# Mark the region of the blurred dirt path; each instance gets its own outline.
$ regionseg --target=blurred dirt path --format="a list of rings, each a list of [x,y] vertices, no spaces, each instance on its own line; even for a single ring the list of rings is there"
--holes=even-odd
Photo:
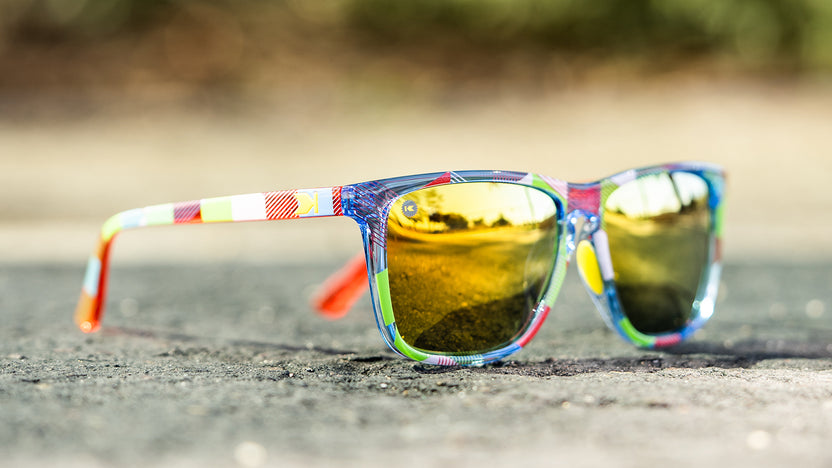
[[[698,159],[724,164],[730,173],[727,243],[727,258],[830,258],[832,248],[832,190],[826,189],[832,169],[832,86],[705,80],[648,83],[606,84],[559,91],[543,96],[523,96],[515,90],[473,101],[427,102],[416,96],[344,99],[324,93],[261,101],[255,105],[233,105],[226,109],[173,108],[126,101],[117,96],[100,111],[73,111],[72,99],[62,100],[63,118],[0,121],[0,261],[58,260],[82,263],[104,218],[120,210],[163,202],[276,189],[328,186],[420,172],[482,168],[532,171],[574,181],[594,179],[628,168],[667,161]],[[297,242],[315,246],[302,252],[303,257],[345,255],[358,247],[355,227],[345,220],[321,220],[314,222],[201,227],[192,229],[184,239],[179,228],[123,236],[117,254],[122,261],[172,259],[182,261],[222,259],[270,260],[300,257]]]

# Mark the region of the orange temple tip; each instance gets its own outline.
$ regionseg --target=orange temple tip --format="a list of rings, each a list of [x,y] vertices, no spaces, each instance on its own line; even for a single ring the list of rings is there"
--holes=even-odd
[[[341,269],[328,278],[313,299],[313,303],[318,312],[325,317],[331,319],[339,319],[346,315],[352,306],[363,294],[368,288],[367,271],[363,252],[353,258]]]
[[[87,333],[91,333],[96,331],[100,328],[100,324],[89,321],[83,321],[78,324],[80,329],[84,332]]]
[[[100,327],[100,320],[96,319],[97,311],[97,299],[91,297],[85,293],[82,293],[75,314],[75,322],[84,333],[91,333],[97,331]]]

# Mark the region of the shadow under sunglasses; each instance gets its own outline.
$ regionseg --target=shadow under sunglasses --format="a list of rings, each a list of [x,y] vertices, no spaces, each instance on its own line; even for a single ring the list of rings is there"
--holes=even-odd
[[[354,350],[314,346],[301,346],[254,340],[231,339],[227,340],[210,339],[186,333],[119,327],[105,327],[104,333],[110,335],[121,335],[184,344],[208,343],[212,345],[257,348],[265,351],[292,352],[306,351],[327,356],[339,356],[352,364],[363,365],[379,365],[398,367],[410,367],[419,374],[438,374],[464,372],[511,375],[520,375],[530,377],[565,377],[602,372],[649,373],[671,368],[694,369],[717,368],[728,369],[749,368],[765,361],[779,359],[832,359],[832,348],[825,340],[811,341],[759,339],[742,340],[727,347],[726,343],[706,341],[684,343],[647,356],[571,359],[516,360],[500,361],[482,367],[442,366],[425,365],[397,359],[392,352],[363,354]]]

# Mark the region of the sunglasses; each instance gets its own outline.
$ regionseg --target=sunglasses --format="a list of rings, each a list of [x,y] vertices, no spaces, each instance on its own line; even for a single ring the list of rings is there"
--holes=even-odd
[[[408,176],[335,187],[258,193],[150,206],[118,213],[104,223],[96,251],[90,257],[75,318],[84,333],[98,330],[104,310],[109,252],[114,238],[121,230],[158,225],[288,219],[345,215],[359,223],[365,251],[327,282],[315,301],[319,309],[331,318],[343,315],[368,286],[378,326],[387,345],[399,354],[424,363],[443,365],[478,365],[500,359],[520,350],[535,335],[554,303],[573,254],[587,290],[607,325],[633,344],[646,348],[659,348],[679,343],[699,328],[713,315],[720,273],[724,177],[722,168],[707,163],[687,162],[629,170],[592,183],[570,183],[535,174],[503,171],[463,171]]]

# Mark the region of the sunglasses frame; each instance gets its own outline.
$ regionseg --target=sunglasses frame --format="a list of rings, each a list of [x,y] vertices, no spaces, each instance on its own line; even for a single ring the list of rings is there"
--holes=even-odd
[[[653,349],[673,345],[687,338],[710,318],[714,309],[721,270],[724,174],[719,166],[701,162],[681,162],[629,170],[594,182],[572,183],[532,173],[505,171],[462,171],[425,174],[385,179],[329,188],[289,190],[204,199],[195,201],[151,206],[123,212],[111,217],[103,226],[98,246],[90,258],[75,319],[82,331],[91,332],[99,328],[104,309],[109,251],[116,234],[125,229],[154,225],[287,219],[328,216],[347,216],[357,221],[362,234],[371,298],[378,328],[386,344],[396,353],[427,364],[446,365],[480,365],[501,359],[522,349],[537,332],[553,306],[566,274],[569,260],[579,244],[586,240],[592,247],[598,270],[594,274],[578,265],[587,290],[608,327],[636,346]],[[552,274],[540,300],[526,324],[506,346],[479,354],[429,353],[411,346],[403,340],[397,329],[389,288],[386,244],[388,215],[392,205],[401,197],[417,190],[445,185],[475,182],[493,182],[527,186],[541,191],[552,199],[558,210],[558,245]],[[709,256],[690,316],[684,327],[672,333],[651,335],[636,331],[623,311],[616,291],[606,235],[603,208],[607,199],[618,187],[644,176],[665,172],[670,173],[683,172],[699,175],[708,185],[711,222],[709,229]]]
[[[342,187],[343,213],[359,222],[362,232],[372,300],[378,327],[387,345],[399,354],[424,363],[442,365],[479,365],[501,359],[522,349],[535,335],[553,306],[565,277],[570,257],[581,241],[588,240],[596,252],[603,284],[600,294],[593,290],[582,273],[586,288],[608,326],[626,340],[642,348],[660,348],[679,343],[703,325],[713,313],[721,270],[722,204],[724,182],[723,169],[708,163],[689,162],[654,166],[622,172],[592,183],[570,183],[538,174],[504,171],[465,171],[427,174],[386,179]],[[429,353],[411,346],[403,340],[397,329],[391,301],[387,270],[386,241],[387,219],[390,208],[397,199],[414,191],[430,187],[471,182],[492,182],[513,184],[535,188],[550,196],[558,208],[559,239],[553,272],[541,300],[534,308],[531,318],[512,341],[504,347],[480,354]],[[653,335],[640,332],[632,325],[622,309],[616,290],[604,226],[603,207],[608,197],[620,186],[644,176],[662,173],[686,172],[700,176],[708,185],[711,216],[709,258],[690,316],[685,326],[676,332]],[[583,229],[576,230],[579,218],[583,219]]]

